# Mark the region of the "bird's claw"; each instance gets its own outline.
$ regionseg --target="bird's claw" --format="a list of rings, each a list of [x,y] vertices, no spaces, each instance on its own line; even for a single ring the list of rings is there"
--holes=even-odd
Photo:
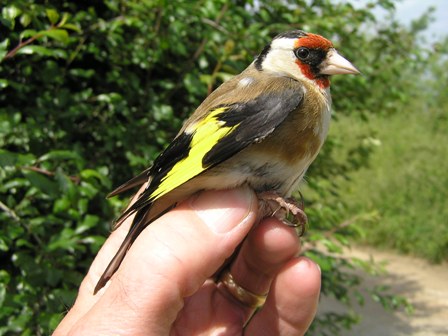
[[[299,236],[301,236],[305,233],[308,220],[303,208],[303,201],[299,206],[293,198],[284,198],[276,193],[274,192],[264,192],[258,194],[259,204],[259,216],[262,218],[274,216],[288,226],[296,229]]]

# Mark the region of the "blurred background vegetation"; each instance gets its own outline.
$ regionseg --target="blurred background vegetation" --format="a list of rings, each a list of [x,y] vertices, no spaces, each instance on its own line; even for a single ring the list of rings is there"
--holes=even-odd
[[[421,34],[431,20],[431,10],[406,28],[395,19],[394,1],[372,0],[361,6],[326,0],[263,1],[235,0],[172,1],[156,0],[54,1],[10,0],[1,4],[0,26],[0,335],[39,335],[51,333],[73,301],[80,282],[95,254],[109,233],[111,221],[126,204],[127,199],[104,199],[111,189],[145,168],[174,136],[184,120],[211,90],[246,67],[269,40],[280,31],[302,29],[324,35],[363,72],[363,76],[342,76],[333,79],[334,120],[329,138],[320,156],[309,172],[303,191],[311,226],[306,237],[306,254],[320,263],[323,273],[323,294],[334,297],[348,305],[361,284],[359,277],[349,270],[359,267],[369,270],[372,266],[340,257],[341,247],[353,243],[367,243],[421,256],[436,263],[448,259],[448,176],[447,172],[448,111],[448,39],[432,44],[425,42]],[[314,323],[309,335],[332,335],[356,322],[356,316],[338,312],[322,315]],[[379,292],[383,305],[395,307],[403,302]],[[389,18],[380,22],[371,12],[381,7]]]

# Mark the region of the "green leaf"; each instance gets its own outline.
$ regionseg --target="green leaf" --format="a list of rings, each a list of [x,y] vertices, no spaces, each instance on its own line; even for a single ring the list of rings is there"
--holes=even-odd
[[[0,283],[0,306],[3,307],[5,300],[7,291],[6,290],[6,286],[4,284]]]
[[[66,30],[62,29],[50,29],[52,30],[39,31],[38,34],[44,36],[46,36],[53,39],[66,44],[67,42],[68,44],[69,36]]]
[[[61,20],[58,24],[58,27],[61,27],[66,24],[66,23],[70,16],[68,13],[63,13],[63,15]]]
[[[31,22],[32,20],[31,16],[27,13],[23,13],[25,14],[22,14],[20,18],[20,22],[23,27],[27,27]]]
[[[23,39],[24,39],[35,36],[35,35],[39,33],[35,30],[31,29],[27,29],[23,31],[20,34],[20,38]]]
[[[78,153],[72,151],[64,150],[54,150],[45,154],[38,158],[38,161],[40,162],[57,159],[58,160],[82,160]]]
[[[29,45],[20,49],[17,53],[17,54],[21,54],[32,55],[34,54],[42,56],[47,56],[59,58],[66,58],[66,52],[62,50],[58,49],[50,49],[45,47],[34,45]]]
[[[55,175],[55,180],[57,181],[60,190],[64,195],[70,202],[75,202],[78,196],[78,191],[76,187],[69,177],[63,172],[61,168],[58,168]]]
[[[93,186],[92,184],[84,182],[82,182],[81,185],[80,190],[82,195],[91,199],[98,193],[98,189]]]
[[[32,248],[34,245],[33,243],[27,240],[23,239],[19,239],[17,240],[16,241],[16,246],[19,247],[23,248],[24,247]]]
[[[59,18],[59,15],[57,11],[53,9],[46,9],[46,13],[48,18],[52,25],[55,25]]]
[[[25,188],[29,187],[30,184],[28,180],[23,178],[17,178],[10,180],[0,186],[0,190],[3,192],[8,190],[9,191],[13,190],[15,188]]]
[[[29,165],[34,163],[34,156],[31,154],[22,154],[11,152],[6,150],[0,149],[0,167],[14,166],[19,165]]]
[[[53,251],[57,249],[61,249],[72,251],[76,248],[78,238],[75,234],[73,230],[69,228],[64,228],[59,235],[54,235],[49,243],[46,248],[49,251]]]
[[[59,189],[57,183],[56,183],[44,175],[33,171],[27,171],[29,172],[24,172],[25,177],[30,181],[31,185],[35,187],[43,193],[50,196],[54,197],[58,196],[59,192]]]
[[[92,169],[86,169],[82,171],[81,170],[80,176],[85,180],[89,180],[93,178],[94,178],[98,179],[101,183],[103,185],[109,188],[111,184],[109,179],[104,175],[97,171]]]
[[[7,244],[4,239],[0,236],[0,251],[8,251],[9,249],[8,245]]]
[[[73,24],[68,23],[64,24],[58,27],[71,30],[75,31],[79,33],[83,32],[82,31],[79,27]]]
[[[88,210],[89,204],[89,200],[85,198],[80,198],[82,199],[79,199],[77,204],[78,212],[82,215],[86,214]]]
[[[88,216],[85,216],[83,221],[79,224],[75,231],[75,233],[79,235],[90,229],[95,226],[96,226],[99,221],[99,218],[96,216],[90,215],[86,215]]]
[[[97,100],[101,102],[112,103],[118,101],[122,99],[122,97],[119,93],[113,92],[112,92],[105,94],[101,94],[97,96]]]
[[[2,17],[7,20],[12,21],[14,21],[16,17],[20,15],[23,12],[19,8],[13,5],[12,5],[8,7],[4,7],[2,10]]]
[[[11,280],[11,276],[7,271],[2,269],[1,271],[0,269],[0,283],[8,284]]]
[[[53,207],[53,213],[58,214],[56,213],[61,213],[67,210],[71,205],[70,201],[65,197],[62,198],[58,199],[57,199],[54,204]]]
[[[8,52],[9,40],[8,38],[4,40],[0,43],[0,60],[2,60],[6,55]]]
[[[1,42],[0,45],[0,50],[7,50],[9,45],[9,41],[10,42],[8,38],[7,38]]]
[[[8,80],[4,79],[0,79],[0,89],[4,89],[4,88],[8,87],[9,83]],[[5,56],[1,54],[1,53],[0,51],[0,59],[4,57]]]

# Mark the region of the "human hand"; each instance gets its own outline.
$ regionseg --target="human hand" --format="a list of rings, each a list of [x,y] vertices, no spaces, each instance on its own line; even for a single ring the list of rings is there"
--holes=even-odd
[[[247,187],[233,190],[203,192],[188,199],[147,227],[133,244],[119,269],[105,288],[93,296],[93,290],[101,274],[117,250],[128,230],[132,217],[113,232],[99,252],[80,287],[76,302],[55,331],[54,335],[239,335],[244,334],[249,335],[303,335],[311,323],[316,312],[320,286],[320,271],[315,263],[304,257],[297,257],[300,249],[300,243],[295,231],[274,218],[264,219],[251,230],[256,220],[257,198]],[[233,297],[222,283],[216,283],[210,279],[246,236],[248,236],[230,267],[230,272],[238,285],[255,294],[260,295],[269,292],[264,306],[256,312]]]

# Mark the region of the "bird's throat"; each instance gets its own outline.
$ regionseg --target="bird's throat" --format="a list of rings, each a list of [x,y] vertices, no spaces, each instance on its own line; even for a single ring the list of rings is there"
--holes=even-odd
[[[311,80],[321,89],[327,89],[330,85],[330,81],[328,76],[316,76],[315,71],[314,73],[310,65],[302,63],[303,62],[297,61],[296,62],[296,63],[300,69],[301,73],[307,78]]]
[[[315,78],[313,79],[319,87],[319,88],[324,89],[325,89],[329,88],[330,84],[330,78],[329,80],[328,76],[323,76],[325,77],[321,77]]]

